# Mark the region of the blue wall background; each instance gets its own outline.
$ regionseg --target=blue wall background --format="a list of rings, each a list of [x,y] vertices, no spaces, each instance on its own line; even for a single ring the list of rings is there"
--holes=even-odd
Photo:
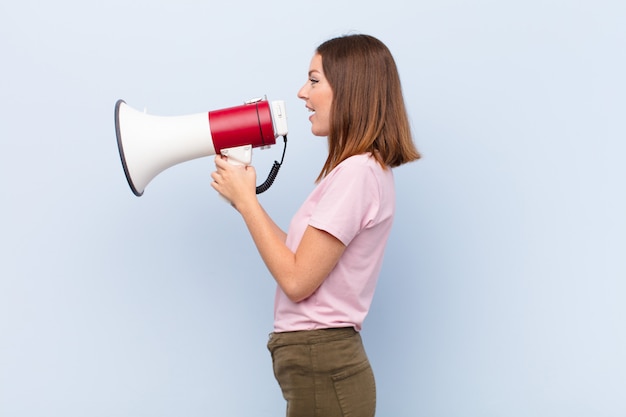
[[[626,163],[625,5],[618,1],[417,1],[323,0],[306,4],[290,1],[175,1],[41,2],[26,0],[0,3],[0,183],[2,210],[0,225],[0,415],[8,417],[55,416],[280,416],[285,409],[264,344],[271,329],[274,285],[237,214],[210,189],[211,158],[181,164],[156,177],[139,200],[131,194],[123,175],[115,141],[113,107],[117,98],[155,115],[182,115],[231,106],[260,95],[287,101],[290,135],[286,161],[275,185],[260,199],[283,228],[312,187],[326,152],[325,140],[311,136],[305,108],[295,93],[305,81],[312,50],[325,39],[348,32],[371,33],[386,42],[398,62],[417,143],[425,158],[396,170],[398,211],[375,301],[362,333],[377,376],[380,416],[622,417],[626,415],[626,296]],[[281,145],[254,153],[254,163],[262,175],[280,155]]]

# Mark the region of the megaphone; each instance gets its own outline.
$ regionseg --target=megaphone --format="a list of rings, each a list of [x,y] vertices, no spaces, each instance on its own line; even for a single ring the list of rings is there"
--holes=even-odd
[[[141,196],[149,182],[161,172],[170,167],[183,162],[202,157],[219,154],[225,155],[230,163],[247,165],[251,163],[252,148],[264,148],[276,144],[276,137],[283,136],[286,149],[287,120],[284,100],[268,102],[266,97],[247,101],[243,105],[184,116],[169,116],[165,117],[150,115],[132,108],[122,100],[118,100],[115,106],[115,126],[119,152],[126,178],[131,189],[136,196]],[[257,188],[257,194],[266,191],[274,180],[282,162],[275,162],[266,182]]]

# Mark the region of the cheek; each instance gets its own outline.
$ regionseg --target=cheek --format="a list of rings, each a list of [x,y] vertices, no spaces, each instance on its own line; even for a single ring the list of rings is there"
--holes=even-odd
[[[324,99],[325,103],[324,107],[327,114],[330,115],[330,114],[332,107],[332,94],[330,93],[328,93]]]
[[[325,105],[324,113],[326,121],[329,122],[330,120],[331,109],[331,105],[330,104],[326,106]]]

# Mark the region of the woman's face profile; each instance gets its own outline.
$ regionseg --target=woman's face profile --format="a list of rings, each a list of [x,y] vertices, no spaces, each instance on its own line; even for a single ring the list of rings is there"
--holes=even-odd
[[[330,85],[324,75],[322,67],[322,58],[320,54],[315,54],[311,61],[308,74],[308,79],[304,86],[298,91],[298,97],[304,100],[306,108],[313,113],[309,118],[311,122],[311,130],[314,135],[319,136],[328,136],[330,132],[330,115],[333,93]]]

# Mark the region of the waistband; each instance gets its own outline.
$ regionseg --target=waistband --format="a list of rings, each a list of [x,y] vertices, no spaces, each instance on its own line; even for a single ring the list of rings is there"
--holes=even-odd
[[[352,327],[345,327],[343,328],[331,328],[311,330],[284,332],[274,332],[269,334],[269,341],[274,347],[278,346],[302,344],[309,344],[324,343],[349,338],[359,333]]]

